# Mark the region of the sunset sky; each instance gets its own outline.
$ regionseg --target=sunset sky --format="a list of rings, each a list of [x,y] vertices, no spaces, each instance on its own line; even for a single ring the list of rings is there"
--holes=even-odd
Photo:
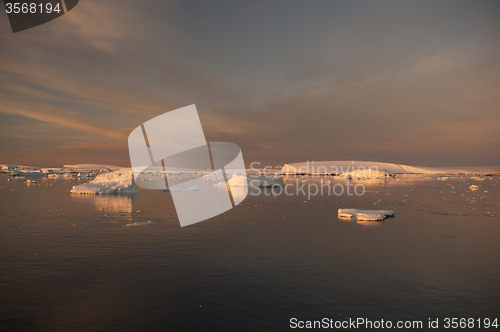
[[[182,1],[82,0],[71,12],[44,25],[13,34],[5,11],[0,14],[0,163],[46,166],[81,163],[96,163],[129,166],[127,135],[144,121],[168,111],[196,103],[207,140],[234,142],[241,146],[247,165],[255,161],[270,165],[315,160],[369,160],[421,166],[500,166],[500,1]]]

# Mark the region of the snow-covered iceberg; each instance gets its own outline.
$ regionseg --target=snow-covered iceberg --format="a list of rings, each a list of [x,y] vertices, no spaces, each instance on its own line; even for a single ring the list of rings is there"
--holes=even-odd
[[[9,175],[13,176],[22,175],[30,175],[31,172],[36,173],[35,175],[39,173],[43,173],[39,167],[29,166],[18,165],[6,164],[0,164],[0,172],[3,173],[10,173]]]
[[[90,164],[66,165],[63,167],[49,167],[51,168],[43,167],[28,166],[5,164],[0,164],[0,172],[5,173],[9,173],[9,176],[15,177],[18,176],[45,176],[53,178],[78,177],[86,177],[98,173],[109,172],[113,170],[121,169],[123,167],[114,166],[110,165]]]
[[[382,177],[394,174],[482,174],[496,173],[500,172],[500,167],[441,168],[435,167],[419,167],[397,164],[381,162],[363,161],[310,161],[306,162],[286,164],[282,167],[282,174],[297,175],[342,175],[353,178],[367,178]]]
[[[75,186],[72,188],[71,193],[82,194],[98,194],[121,193],[136,193],[137,191],[133,182],[133,173],[131,169],[120,169],[109,173],[101,174],[91,181],[87,183]]]
[[[341,209],[341,207],[338,211],[338,218],[356,218],[357,220],[368,221],[380,221],[390,216],[394,216],[395,212],[391,210],[373,210],[351,209]]]
[[[117,170],[123,168],[119,166],[110,165],[96,164],[76,164],[74,165],[64,165],[65,170],[66,169],[83,172],[100,172],[112,170]]]

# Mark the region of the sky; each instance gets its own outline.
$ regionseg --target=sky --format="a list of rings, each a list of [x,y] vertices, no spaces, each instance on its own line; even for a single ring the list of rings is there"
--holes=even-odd
[[[127,137],[134,128],[157,115],[196,103],[207,141],[232,142],[240,146],[247,165],[263,166],[305,161],[346,160],[379,161],[418,166],[500,166],[500,1],[333,1],[234,1],[82,0],[71,12],[43,25],[13,34],[6,13],[0,13],[0,163],[58,167],[65,164],[94,163],[130,166]]]

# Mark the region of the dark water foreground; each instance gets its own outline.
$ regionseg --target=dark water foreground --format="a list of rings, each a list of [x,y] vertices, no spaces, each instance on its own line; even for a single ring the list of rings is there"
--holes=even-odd
[[[170,194],[154,191],[142,192],[136,195],[83,196],[68,194],[71,186],[83,180],[37,179],[38,183],[28,186],[22,178],[7,183],[7,176],[0,176],[1,217],[0,246],[0,331],[290,331],[290,319],[306,320],[364,318],[375,320],[422,320],[426,325],[429,318],[500,318],[500,186],[498,176],[481,181],[462,176],[441,180],[433,178],[403,177],[399,180],[369,182],[364,196],[317,196],[313,197],[274,195],[269,190],[257,196],[250,195],[240,206],[218,217],[184,228],[179,227]],[[400,213],[382,223],[343,221],[337,218],[338,207],[393,209]],[[149,221],[156,223],[145,226],[125,226],[131,223]],[[469,184],[479,184],[480,190],[470,191]]]

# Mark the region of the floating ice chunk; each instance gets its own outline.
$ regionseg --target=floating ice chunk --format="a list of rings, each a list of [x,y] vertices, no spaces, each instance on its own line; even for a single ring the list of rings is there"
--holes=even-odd
[[[479,188],[479,186],[475,185],[471,185],[469,188],[473,191],[480,189]]]
[[[73,187],[70,193],[87,194],[98,194],[121,193],[136,193],[137,191],[133,183],[133,174],[131,169],[121,169],[110,173],[101,174],[88,183],[81,184]]]
[[[395,215],[395,212],[391,210],[373,210],[351,209],[338,209],[338,216],[341,218],[356,218],[359,220],[363,220],[367,221],[370,220],[377,221],[384,220],[386,217]]]
[[[144,226],[151,225],[155,224],[155,222],[149,221],[145,222],[141,222],[129,223],[124,226],[127,227],[131,227]]]
[[[229,180],[228,183],[230,186],[231,187],[244,187],[248,186],[248,180],[247,176],[239,174],[233,174]]]

